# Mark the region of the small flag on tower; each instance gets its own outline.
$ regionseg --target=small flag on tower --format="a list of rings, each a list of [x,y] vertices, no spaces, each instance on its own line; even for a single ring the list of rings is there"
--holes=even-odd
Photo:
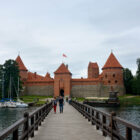
[[[63,56],[64,57],[66,58],[67,57],[64,53]]]

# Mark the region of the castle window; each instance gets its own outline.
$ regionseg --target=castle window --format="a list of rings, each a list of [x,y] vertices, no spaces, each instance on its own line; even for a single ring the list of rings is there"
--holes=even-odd
[[[115,77],[115,74],[113,74],[113,77]]]
[[[116,81],[115,79],[115,83],[118,83],[117,79]]]
[[[105,78],[107,78],[107,74],[106,73]]]
[[[109,79],[108,83],[110,84],[111,82]]]

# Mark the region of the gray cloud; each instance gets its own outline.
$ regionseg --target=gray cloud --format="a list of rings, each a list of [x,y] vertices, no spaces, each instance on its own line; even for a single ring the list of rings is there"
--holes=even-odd
[[[139,16],[140,10],[140,1],[136,0],[126,0],[128,1],[119,0],[115,1],[111,0],[74,0],[70,1],[62,0],[29,0],[20,1],[18,0],[0,1],[0,35],[0,63],[4,63],[5,60],[10,58],[15,59],[19,52],[25,64],[29,70],[44,75],[45,75],[48,70],[53,76],[53,73],[63,61],[69,65],[69,67],[74,77],[87,77],[87,68],[89,61],[98,62],[101,72],[101,69],[108,57],[112,48],[114,53],[122,65],[131,69],[135,75],[136,67],[136,60],[140,55],[140,49],[139,45],[140,35],[140,20]],[[62,55],[64,53],[68,56],[64,61]]]

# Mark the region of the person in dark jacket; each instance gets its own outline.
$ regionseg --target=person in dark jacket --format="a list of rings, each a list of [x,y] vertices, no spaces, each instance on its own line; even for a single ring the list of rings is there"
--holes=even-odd
[[[59,105],[60,113],[63,113],[63,110],[64,100],[62,96],[60,96],[59,101]]]

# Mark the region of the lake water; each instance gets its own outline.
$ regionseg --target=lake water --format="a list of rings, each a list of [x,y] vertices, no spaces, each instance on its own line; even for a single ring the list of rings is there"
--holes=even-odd
[[[28,108],[0,108],[0,131],[1,131],[11,125],[18,120],[24,116],[22,115],[26,112],[30,112],[36,109],[36,107],[32,107]]]

